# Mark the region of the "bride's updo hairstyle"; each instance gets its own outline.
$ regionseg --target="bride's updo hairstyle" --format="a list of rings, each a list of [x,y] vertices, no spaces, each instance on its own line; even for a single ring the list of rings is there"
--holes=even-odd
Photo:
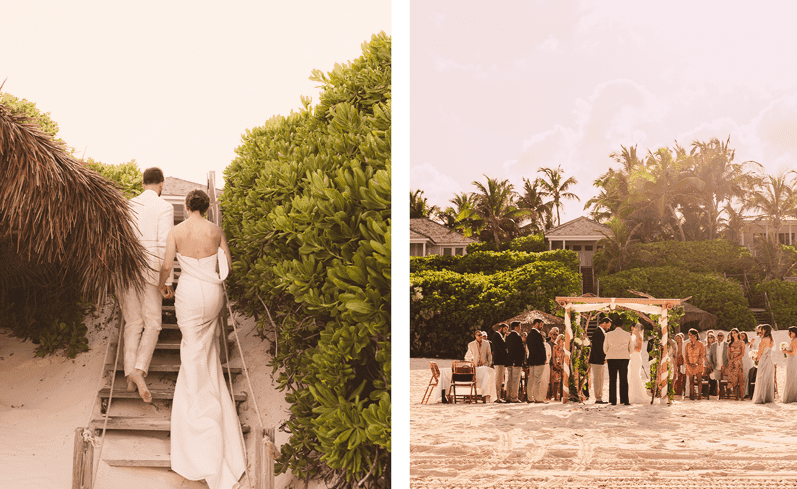
[[[209,207],[209,197],[202,189],[196,189],[189,192],[186,196],[185,204],[189,211],[199,211],[203,216]]]

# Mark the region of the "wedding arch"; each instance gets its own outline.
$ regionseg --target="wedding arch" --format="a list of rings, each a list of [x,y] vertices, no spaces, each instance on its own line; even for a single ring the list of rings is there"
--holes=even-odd
[[[659,299],[648,296],[648,298],[612,298],[590,297],[556,297],[556,301],[565,311],[564,317],[565,325],[565,358],[562,385],[563,391],[562,400],[566,403],[569,399],[569,388],[571,357],[570,340],[575,340],[570,317],[570,312],[575,312],[577,324],[581,325],[581,313],[592,313],[596,316],[600,312],[611,312],[620,309],[632,310],[644,316],[653,315],[658,315],[658,323],[661,333],[660,346],[660,363],[656,373],[655,389],[651,389],[651,405],[659,392],[663,402],[665,398],[669,404],[668,387],[668,377],[663,377],[663,372],[669,372],[671,368],[668,352],[669,343],[668,318],[668,312],[688,299]],[[588,314],[588,320],[593,318],[593,314]],[[582,396],[580,386],[577,395]],[[577,379],[576,385],[581,386]],[[578,339],[583,342],[583,337]]]

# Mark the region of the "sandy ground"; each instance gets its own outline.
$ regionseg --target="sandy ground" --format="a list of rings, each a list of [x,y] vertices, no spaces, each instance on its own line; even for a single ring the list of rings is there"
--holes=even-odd
[[[99,402],[94,402],[107,343],[116,335],[115,327],[108,324],[110,309],[97,316],[87,318],[91,350],[72,360],[60,355],[43,358],[34,357],[35,346],[0,331],[0,464],[0,489],[60,489],[71,486],[74,433],[77,427],[86,426],[91,414],[99,412]],[[272,381],[271,368],[267,366],[269,342],[260,340],[255,334],[253,320],[239,323],[239,333],[258,405],[266,428],[276,428],[276,442],[278,446],[287,441],[289,435],[279,431],[279,426],[287,419],[289,406]],[[207,488],[205,482],[192,482],[167,469],[133,468],[115,468],[99,461],[95,488],[137,488]],[[148,454],[159,451],[168,455],[168,439],[165,435],[135,436],[108,433],[103,449],[103,458],[141,453]],[[150,407],[139,401],[130,407],[134,414],[168,413],[169,408],[156,402]],[[243,404],[240,414],[241,420],[255,429],[259,425],[252,400]],[[276,488],[305,487],[289,474],[282,474],[275,479]],[[246,435],[250,472],[254,466],[254,436]],[[244,374],[235,378],[235,391],[248,390]],[[240,361],[236,352],[233,356],[233,364]],[[243,486],[249,487],[244,475]]]
[[[682,401],[678,396],[672,405],[641,405],[623,406],[595,405],[592,399],[585,404],[447,404],[421,405],[420,401],[431,377],[428,359],[410,359],[410,481],[413,488],[583,487],[632,488],[797,487],[797,421],[797,404],[754,405],[749,401],[722,400]],[[777,353],[778,385],[782,388],[785,377],[785,358]],[[780,331],[774,334],[775,346],[786,339],[786,332]],[[430,359],[447,368],[451,360]],[[608,399],[608,386],[603,398]]]

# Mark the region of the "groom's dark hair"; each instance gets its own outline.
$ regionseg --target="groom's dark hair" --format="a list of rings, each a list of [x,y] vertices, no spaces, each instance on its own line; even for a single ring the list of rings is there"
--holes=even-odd
[[[161,169],[157,167],[147,168],[143,173],[143,185],[158,184],[165,181],[164,175]]]

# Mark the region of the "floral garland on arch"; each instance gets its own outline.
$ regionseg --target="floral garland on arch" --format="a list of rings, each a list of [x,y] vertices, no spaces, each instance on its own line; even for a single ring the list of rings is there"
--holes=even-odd
[[[672,400],[669,394],[669,389],[663,386],[671,384],[672,370],[669,353],[669,342],[668,311],[681,303],[681,299],[621,299],[613,298],[597,299],[574,297],[556,297],[557,302],[565,309],[565,359],[563,373],[563,402],[567,402],[570,396],[570,358],[571,346],[570,341],[575,338],[570,315],[571,311],[576,313],[576,322],[578,326],[578,331],[581,332],[580,319],[582,312],[615,312],[616,308],[626,309],[650,316],[657,315],[660,329],[659,348],[659,358],[662,358],[661,367],[656,369],[656,388],[652,393],[651,405],[657,395],[667,399],[669,404]],[[581,377],[580,372],[574,372],[574,385],[583,386],[579,381]],[[577,398],[583,400],[583,391],[579,386]],[[668,372],[666,378],[662,378],[664,371]]]

